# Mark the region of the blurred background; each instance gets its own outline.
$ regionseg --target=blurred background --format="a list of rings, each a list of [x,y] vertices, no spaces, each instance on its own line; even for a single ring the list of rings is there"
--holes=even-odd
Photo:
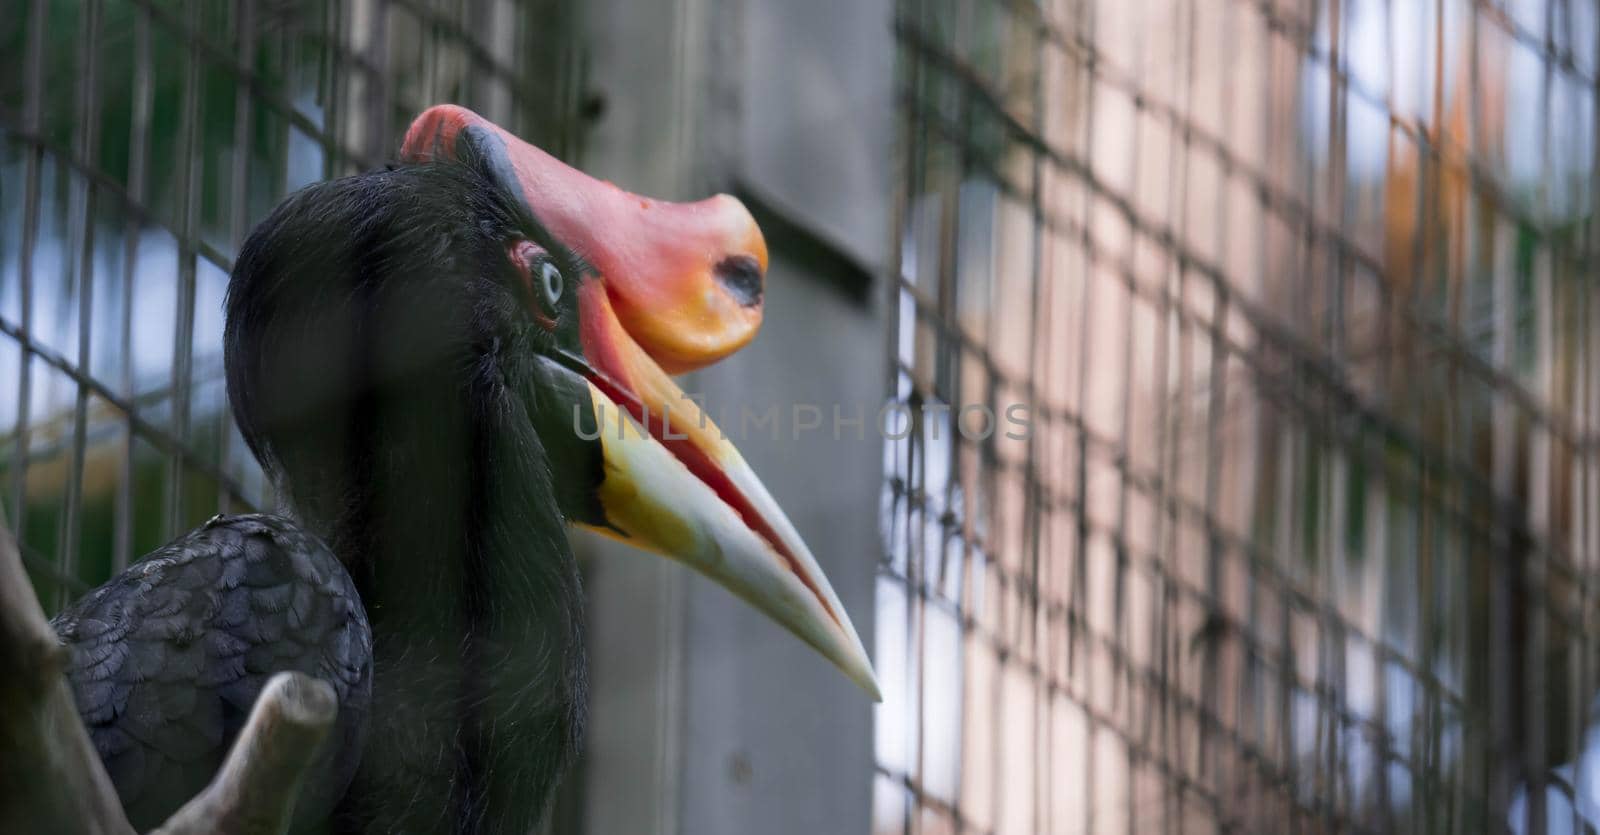
[[[1592,0],[594,0],[0,0],[0,502],[48,611],[214,513],[277,507],[228,414],[221,372],[221,301],[233,252],[254,223],[295,187],[386,163],[411,117],[433,102],[459,102],[596,175],[662,198],[737,193],[760,220],[772,251],[765,329],[753,346],[686,384],[720,406],[862,408],[869,430],[750,435],[739,446],[813,548],[873,652],[887,699],[876,707],[806,648],[700,577],[598,540],[580,540],[590,603],[591,735],[550,828],[557,833],[645,833],[1588,832],[1600,827],[1600,227],[1596,217],[1600,10]],[[1027,439],[956,431],[975,405],[999,415],[1018,403],[1032,415]],[[886,403],[912,418],[886,436],[869,425]]]

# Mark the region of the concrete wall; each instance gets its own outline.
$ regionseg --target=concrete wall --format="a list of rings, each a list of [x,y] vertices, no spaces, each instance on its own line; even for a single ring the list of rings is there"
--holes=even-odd
[[[888,1],[675,0],[654,5],[602,0],[590,5],[591,87],[605,98],[604,110],[587,144],[585,168],[634,190],[679,199],[728,190],[747,196],[767,229],[771,255],[764,330],[750,348],[684,382],[737,420],[740,408],[778,408],[782,425],[777,441],[758,431],[741,441],[734,426],[725,427],[812,547],[869,648],[874,647],[872,603],[882,459],[881,445],[869,426],[866,440],[834,440],[830,408],[875,415],[887,381],[884,294],[876,273],[886,245],[892,44]],[[590,741],[565,828],[600,835],[643,833],[848,835],[870,831],[872,709],[867,697],[810,649],[714,584],[678,566],[596,538],[579,545],[588,562],[593,697]],[[794,403],[816,403],[824,412],[824,426],[795,438],[790,420]]]

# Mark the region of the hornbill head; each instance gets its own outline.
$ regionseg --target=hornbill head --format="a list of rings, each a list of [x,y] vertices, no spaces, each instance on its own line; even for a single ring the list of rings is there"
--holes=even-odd
[[[287,200],[242,249],[229,299],[229,391],[244,435],[267,468],[284,474],[297,507],[340,504],[311,474],[328,449],[306,440],[326,430],[329,400],[358,416],[384,405],[352,401],[351,380],[391,379],[381,398],[404,398],[426,373],[492,376],[520,403],[500,432],[529,436],[496,451],[537,450],[562,519],[693,566],[802,638],[877,699],[875,674],[851,621],[806,544],[761,481],[707,415],[668,376],[712,363],[748,343],[760,325],[767,252],[759,229],[742,203],[726,194],[683,205],[644,198],[576,171],[464,108],[440,105],[421,114],[406,134],[400,167],[309,189]],[[328,353],[339,354],[343,375],[318,375]],[[385,310],[386,324],[348,313],[352,308]],[[331,307],[344,311],[321,325],[301,321]],[[270,276],[236,296],[240,274]],[[345,282],[323,282],[305,273],[338,272]],[[367,465],[383,466],[380,452]]]

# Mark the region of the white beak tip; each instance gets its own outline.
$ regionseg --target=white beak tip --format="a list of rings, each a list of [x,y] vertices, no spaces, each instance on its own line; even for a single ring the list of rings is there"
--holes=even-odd
[[[863,677],[855,679],[858,685],[863,688],[875,704],[881,704],[884,700],[881,690],[875,676],[869,669]]]

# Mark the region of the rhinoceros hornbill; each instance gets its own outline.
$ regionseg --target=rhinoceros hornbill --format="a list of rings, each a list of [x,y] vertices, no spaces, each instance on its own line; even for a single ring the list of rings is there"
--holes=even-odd
[[[687,205],[652,201],[586,177],[463,108],[438,106],[409,128],[399,166],[311,186],[292,195],[255,229],[238,255],[226,300],[225,361],[231,406],[244,436],[293,509],[289,517],[223,516],[152,554],[60,614],[54,624],[70,651],[70,682],[91,736],[136,827],[154,826],[206,783],[270,673],[298,669],[330,681],[341,699],[339,721],[297,810],[297,826],[371,832],[526,832],[538,822],[585,726],[584,598],[565,526],[579,524],[685,562],[713,578],[800,636],[876,696],[872,668],[847,615],[801,538],[736,450],[668,377],[722,358],[751,339],[760,321],[766,246],[748,211],[726,195]]]

